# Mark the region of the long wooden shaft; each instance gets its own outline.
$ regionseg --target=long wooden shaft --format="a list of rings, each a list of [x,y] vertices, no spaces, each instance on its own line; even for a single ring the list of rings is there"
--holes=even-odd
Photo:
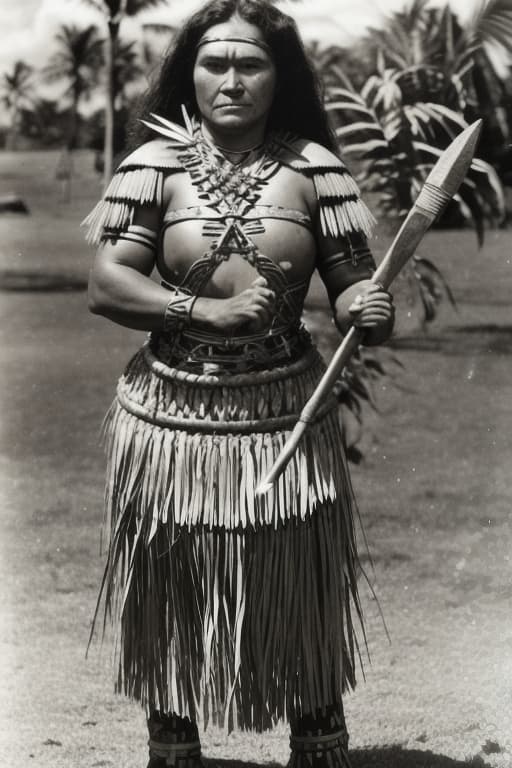
[[[262,495],[266,493],[282,473],[292,457],[303,434],[314,419],[319,407],[331,392],[335,383],[352,355],[356,351],[364,336],[364,330],[351,326],[310,398],[304,406],[297,423],[267,475],[257,489],[257,494]],[[434,219],[429,213],[413,208],[403,223],[393,242],[372,278],[372,282],[379,284],[386,290],[411,256]]]
[[[372,281],[381,285],[385,291],[389,288],[395,278],[414,253],[419,243],[433,222],[434,217],[425,211],[414,207],[407,216],[382,261],[372,276]]]
[[[427,178],[413,207],[402,225],[385,257],[374,274],[372,280],[387,289],[415,250],[425,233],[461,184],[470,166],[481,129],[482,120],[478,120],[457,136],[439,158]],[[299,421],[284,446],[267,476],[260,484],[257,490],[258,495],[265,494],[283,471],[295,451],[299,441],[307,427],[314,419],[320,405],[331,391],[334,384],[344,367],[362,339],[363,333],[352,326],[334,356],[313,394],[302,410]]]

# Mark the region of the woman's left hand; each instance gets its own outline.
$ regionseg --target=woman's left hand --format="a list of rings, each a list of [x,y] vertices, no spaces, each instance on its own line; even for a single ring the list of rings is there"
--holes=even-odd
[[[391,294],[386,291],[378,284],[368,284],[355,298],[348,308],[353,325],[362,329],[376,329],[383,330],[391,326],[394,318],[394,308]]]

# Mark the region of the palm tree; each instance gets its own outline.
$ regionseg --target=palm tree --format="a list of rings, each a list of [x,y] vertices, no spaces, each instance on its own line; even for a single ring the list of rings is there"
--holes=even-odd
[[[71,101],[69,130],[67,144],[69,151],[75,148],[77,142],[78,124],[78,110],[81,100],[89,97],[93,89],[98,82],[99,68],[101,64],[103,42],[99,37],[97,28],[91,25],[82,30],[74,26],[62,25],[56,36],[56,40],[60,48],[53,54],[43,71],[45,78],[50,82],[66,81],[68,86],[65,93]]]
[[[46,147],[61,147],[66,140],[69,120],[65,110],[61,109],[56,101],[42,97],[35,97],[27,108],[22,108],[20,112],[20,131],[23,135],[28,136],[39,145]]]
[[[21,60],[17,60],[14,64],[11,72],[4,73],[0,86],[0,98],[10,114],[10,139],[9,144],[12,149],[16,149],[16,141],[18,133],[20,114],[21,110],[30,106],[32,99],[32,82],[33,68]]]
[[[401,70],[420,71],[423,77],[427,72],[440,83],[444,76],[444,84],[451,92],[451,99],[446,91],[428,100],[439,101],[447,106],[464,110],[468,117],[485,117],[482,144],[492,148],[487,157],[498,163],[510,144],[511,130],[507,122],[507,107],[511,97],[511,86],[497,73],[486,44],[498,45],[510,52],[512,48],[512,0],[481,0],[471,18],[463,25],[448,5],[442,8],[429,8],[427,0],[414,0],[409,6],[388,16],[384,29],[371,29],[365,41],[375,61],[380,54],[389,67]]]
[[[335,120],[337,136],[342,144],[344,156],[356,158],[360,166],[359,181],[364,191],[378,194],[378,205],[386,218],[403,217],[410,208],[421,188],[426,177],[446,146],[467,124],[460,111],[435,102],[409,100],[411,85],[410,78],[411,72],[382,67],[382,61],[380,70],[369,78],[360,93],[339,87],[330,89],[327,108]],[[501,184],[493,167],[480,159],[475,159],[465,180],[450,206],[451,215],[474,225],[480,244],[483,238],[483,224],[486,219],[492,222],[501,221],[504,215],[504,198]],[[424,321],[429,322],[434,318],[437,305],[444,295],[452,298],[448,287],[433,263],[416,255],[412,259],[411,287],[417,289],[424,311]],[[427,94],[436,86],[427,79],[423,87]],[[415,78],[422,82],[420,69]]]
[[[134,83],[144,75],[144,70],[140,63],[135,41],[124,42],[117,38],[114,55],[112,75],[113,93],[114,97],[113,148],[112,154],[122,151],[126,145],[127,127],[130,122],[130,111],[137,102],[137,98],[127,92],[127,86]],[[104,147],[106,110],[103,106],[94,116],[90,122],[90,126],[94,126],[93,131],[93,143],[96,151],[95,158],[95,169],[102,174],[104,170]]]
[[[512,137],[512,123],[510,119],[510,105],[512,98],[512,89],[509,70],[504,74],[497,71],[489,52],[489,47],[499,46],[507,52],[509,60],[512,49],[512,0],[481,0],[480,5],[466,25],[464,31],[469,41],[475,48],[469,104],[469,110],[478,116],[484,117],[484,131],[481,143],[488,149],[487,158],[499,167],[505,158],[509,158],[509,150]]]
[[[391,15],[384,29],[372,31],[367,46],[373,58],[373,71],[361,88],[347,87],[346,78],[339,78],[338,83],[327,88],[327,107],[333,118],[344,154],[356,159],[361,166],[360,183],[368,191],[377,192],[380,207],[386,215],[403,216],[410,207],[431,167],[452,138],[467,125],[466,116],[470,119],[480,116],[484,98],[495,107],[494,94],[490,87],[491,65],[483,47],[483,42],[494,39],[512,48],[512,0],[490,0],[481,7],[471,22],[463,28],[449,7],[432,9],[427,7],[428,0],[414,0],[404,10]],[[500,180],[491,164],[479,159],[474,161],[466,179],[448,212],[451,216],[474,225],[480,243],[483,237],[483,224],[486,219],[494,223],[504,218],[504,196]],[[412,263],[412,284],[418,289],[423,305],[425,322],[433,319],[438,301],[449,291],[435,265],[417,256]],[[486,86],[476,87],[483,60],[486,64]],[[502,142],[507,138],[504,132],[500,137]]]
[[[114,101],[114,110],[117,111],[126,106],[127,98],[126,87],[135,81],[144,74],[144,70],[140,65],[138,61],[138,55],[135,41],[123,42],[118,39],[115,47],[112,74],[112,78]]]
[[[165,34],[165,47],[168,47],[170,42],[175,36],[177,32],[177,28],[169,24],[142,24],[143,38],[141,48],[141,63],[144,75],[148,83],[151,83],[161,64],[162,56],[162,48],[161,44],[155,45],[155,40]]]
[[[104,185],[106,186],[110,180],[113,170],[113,162],[114,122],[115,112],[114,107],[116,98],[114,69],[115,65],[115,52],[119,45],[119,34],[120,26],[124,18],[128,16],[135,16],[145,10],[163,4],[167,0],[84,0],[102,14],[106,21],[108,32],[105,44],[106,90],[105,117],[104,168]]]

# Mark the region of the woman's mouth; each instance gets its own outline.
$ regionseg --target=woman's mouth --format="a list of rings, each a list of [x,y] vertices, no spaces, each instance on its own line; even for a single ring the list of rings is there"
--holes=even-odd
[[[216,109],[234,109],[236,110],[246,108],[250,105],[244,104],[222,104],[216,106]]]

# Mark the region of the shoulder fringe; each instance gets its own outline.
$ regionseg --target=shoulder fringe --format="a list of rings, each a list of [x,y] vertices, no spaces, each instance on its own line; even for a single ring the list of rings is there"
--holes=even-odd
[[[183,136],[178,140],[178,133],[172,137],[166,134],[167,140],[160,138],[146,143],[133,152],[120,164],[102,198],[81,224],[87,228],[86,240],[93,245],[98,245],[105,230],[115,233],[124,231],[132,224],[135,211],[138,206],[158,204],[162,198],[164,178],[169,173],[183,172],[183,166],[178,157],[178,151],[191,142],[191,137],[181,129]]]
[[[136,207],[140,205],[152,205],[162,199],[164,171],[146,167],[127,171],[120,169],[114,176],[108,187],[104,196],[81,224],[87,228],[86,241],[93,245],[98,245],[105,230],[121,233],[132,224]]]
[[[312,176],[319,203],[319,213],[322,232],[324,236],[329,235],[335,238],[342,236],[354,231],[364,233],[366,237],[370,237],[377,222],[360,196],[359,190],[353,178],[345,168],[342,173],[337,169],[323,169],[317,167],[313,169]]]
[[[319,205],[319,215],[322,232],[324,236],[338,237],[347,235],[351,232],[362,232],[369,238],[377,222],[361,198],[359,188],[349,170],[339,158],[327,149],[316,143],[299,140],[282,142],[279,157],[281,162],[313,180]]]

